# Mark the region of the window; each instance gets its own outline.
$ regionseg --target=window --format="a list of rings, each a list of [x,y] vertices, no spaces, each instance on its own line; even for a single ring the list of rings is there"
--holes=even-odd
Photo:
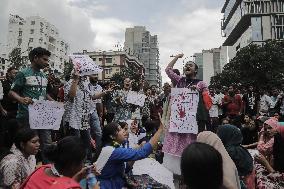
[[[19,36],[22,36],[22,31],[19,31]]]
[[[116,68],[116,71],[119,71],[119,68]]]
[[[112,68],[108,69],[105,69],[105,74],[111,74],[112,70]]]
[[[29,38],[29,43],[32,42],[33,42],[33,38]]]
[[[112,63],[112,58],[106,58],[106,63]]]
[[[23,23],[21,22],[19,22],[19,25],[23,25]]]
[[[32,49],[32,47],[29,47],[28,49],[29,53]]]
[[[31,21],[31,25],[35,25],[35,21]]]
[[[40,21],[40,26],[43,27],[45,25],[41,22]]]
[[[40,45],[42,43],[43,39],[41,37],[39,40]]]
[[[99,61],[102,61],[102,58],[99,58]]]
[[[43,33],[43,28],[40,28],[40,33]]]
[[[31,29],[30,32],[30,34],[34,34],[34,29]]]
[[[92,58],[93,61],[96,61],[96,58]]]
[[[18,45],[19,47],[22,43],[22,39],[20,37],[18,40]]]

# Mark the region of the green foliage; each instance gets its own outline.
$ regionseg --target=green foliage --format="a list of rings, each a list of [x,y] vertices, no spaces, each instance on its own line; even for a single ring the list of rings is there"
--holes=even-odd
[[[8,56],[10,63],[11,61],[11,65],[17,68],[18,69],[19,69],[23,66],[22,63],[21,50],[20,48],[14,48],[9,55],[9,58]]]
[[[280,85],[284,80],[284,41],[268,41],[262,46],[252,44],[246,47],[241,49],[237,54],[229,63],[225,65],[223,72],[211,78],[210,85],[217,87],[233,85],[240,84],[244,86],[252,85],[256,87],[268,88],[280,86]]]

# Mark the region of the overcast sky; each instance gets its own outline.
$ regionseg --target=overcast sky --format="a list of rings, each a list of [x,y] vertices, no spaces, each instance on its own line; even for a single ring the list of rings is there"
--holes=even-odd
[[[146,27],[152,35],[157,34],[159,43],[160,55],[160,63],[162,70],[163,82],[168,81],[168,79],[164,72],[164,68],[170,60],[170,55],[182,52],[189,57],[195,53],[205,49],[219,47],[224,40],[221,36],[220,25],[222,15],[220,13],[224,0],[44,0],[0,0],[0,43],[6,43],[8,19],[9,14],[17,14],[24,18],[29,16],[38,15],[44,18],[57,27],[62,38],[66,40],[70,45],[71,53],[85,49],[90,51],[99,49],[104,50],[114,49],[115,44],[119,43],[123,46],[125,28],[141,25]]]

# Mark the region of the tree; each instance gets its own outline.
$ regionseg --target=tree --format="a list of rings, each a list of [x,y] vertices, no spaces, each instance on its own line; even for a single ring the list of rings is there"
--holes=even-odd
[[[8,57],[10,62],[12,63],[10,64],[18,69],[20,69],[22,67],[22,63],[21,50],[20,48],[14,48],[11,52]]]
[[[241,49],[233,59],[224,67],[223,72],[212,77],[210,84],[216,87],[227,86],[236,84],[240,84],[244,86],[252,85],[256,87],[267,88],[275,87],[280,85],[284,80],[284,41],[270,41],[266,42],[263,46],[252,44],[246,47]]]

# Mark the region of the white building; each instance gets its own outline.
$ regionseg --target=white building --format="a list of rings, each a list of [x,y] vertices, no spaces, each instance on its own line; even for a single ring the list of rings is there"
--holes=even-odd
[[[159,56],[158,39],[157,35],[152,36],[149,31],[146,30],[146,27],[142,26],[136,26],[133,28],[127,28],[125,34],[125,38],[124,49],[129,55],[137,57],[143,64],[145,69],[145,79],[148,81],[150,85],[154,85],[161,86],[162,82],[161,77],[161,69],[159,65]]]
[[[229,58],[231,59],[235,57],[237,52],[242,48],[252,43],[261,44],[269,39],[282,40],[284,39],[284,0],[226,0],[223,7],[221,12],[224,14],[224,18],[222,20],[222,26],[223,36],[226,37],[225,41],[223,45],[229,47],[228,54],[229,52]]]
[[[122,72],[124,68],[128,68],[133,70],[142,75],[144,75],[144,69],[143,65],[136,57],[132,56],[131,56],[124,51],[93,51],[89,52],[83,49],[83,53],[73,53],[76,54],[86,54],[90,56],[96,64],[103,68],[103,72],[102,72],[98,74],[98,79],[103,82],[107,81],[111,81],[110,80],[114,74]]]
[[[195,53],[194,56],[194,62],[198,65],[199,69],[198,72],[197,79],[200,79],[204,81],[209,85],[210,84],[210,80],[212,76],[216,76],[217,74],[222,72],[224,66],[227,62],[227,48],[225,47],[221,47],[219,48],[215,48],[208,50],[203,50],[202,53]]]
[[[53,25],[44,19],[38,16],[32,16],[25,19],[22,18],[17,15],[10,15],[8,29],[7,54],[11,53],[14,48],[21,48],[21,54],[23,58],[23,64],[29,64],[28,55],[30,50],[37,47],[43,47],[51,52],[50,62],[49,63],[52,70],[56,73],[63,73],[64,67],[64,62],[69,60],[68,55],[69,45],[61,38],[60,38],[58,29]],[[6,69],[10,66],[10,62],[6,62],[5,69]]]

